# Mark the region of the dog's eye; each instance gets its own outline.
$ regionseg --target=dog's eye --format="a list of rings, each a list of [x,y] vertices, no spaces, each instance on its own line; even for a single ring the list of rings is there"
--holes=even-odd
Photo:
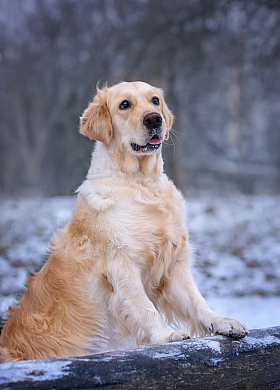
[[[152,103],[156,105],[159,105],[159,99],[157,97],[153,97],[152,99]]]
[[[120,105],[119,108],[123,110],[129,108],[131,105],[129,101],[128,100],[124,100]]]

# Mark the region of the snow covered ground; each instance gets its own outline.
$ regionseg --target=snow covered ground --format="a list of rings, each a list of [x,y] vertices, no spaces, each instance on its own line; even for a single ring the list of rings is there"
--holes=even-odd
[[[195,261],[193,270],[200,290],[214,310],[221,314],[241,320],[250,328],[259,328],[280,325],[280,196],[240,196],[228,198],[207,197],[196,199],[188,199],[188,224],[190,232],[190,238],[194,248]],[[25,290],[24,282],[28,273],[39,270],[46,258],[48,241],[59,227],[63,227],[70,218],[75,205],[75,197],[56,197],[47,198],[8,200],[3,198],[0,202],[0,317],[4,317],[7,309]]]

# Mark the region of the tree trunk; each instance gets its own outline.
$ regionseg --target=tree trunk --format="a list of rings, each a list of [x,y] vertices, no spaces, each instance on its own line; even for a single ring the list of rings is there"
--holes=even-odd
[[[7,363],[0,364],[0,389],[84,389],[102,388],[115,389],[184,389],[188,388],[201,390],[206,389],[280,389],[280,327],[266,329],[252,330],[249,336],[238,340],[232,339],[222,336],[217,336],[193,339],[184,341],[150,346],[145,346],[129,350],[117,350],[81,358],[57,358],[38,360]]]

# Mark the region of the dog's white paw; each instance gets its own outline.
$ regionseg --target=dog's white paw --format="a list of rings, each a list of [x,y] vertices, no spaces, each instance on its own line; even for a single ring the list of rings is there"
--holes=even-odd
[[[209,324],[209,329],[211,333],[223,335],[235,338],[240,338],[244,337],[249,334],[247,327],[238,321],[236,320],[224,317],[217,317],[212,320],[210,326]]]
[[[185,331],[181,330],[177,330],[173,332],[172,332],[170,336],[170,340],[168,341],[172,342],[179,341],[183,340],[190,339],[190,335]]]
[[[178,330],[171,332],[170,330],[166,329],[166,331],[161,333],[157,333],[156,338],[155,336],[150,340],[149,344],[160,344],[170,342],[174,342],[188,339],[191,337],[190,336],[187,332],[182,330]]]

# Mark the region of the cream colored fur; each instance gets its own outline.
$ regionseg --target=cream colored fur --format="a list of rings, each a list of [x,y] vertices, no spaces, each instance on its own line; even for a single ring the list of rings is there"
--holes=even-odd
[[[163,165],[160,145],[157,149],[134,151],[132,143],[143,146],[151,140],[143,120],[147,114],[155,113],[163,119],[157,134],[161,141],[168,138],[168,133],[172,125],[173,117],[166,105],[161,90],[141,82],[119,84],[99,91],[81,118],[81,132],[91,138],[97,140],[92,156],[92,162],[86,179],[78,190],[77,206],[71,220],[65,228],[57,233],[50,245],[50,256],[41,271],[28,279],[28,291],[16,307],[11,308],[1,336],[1,360],[5,361],[64,356],[77,356],[132,345],[151,344],[182,340],[197,335],[221,334],[242,337],[248,333],[247,328],[237,321],[219,316],[212,311],[198,291],[190,269],[190,250],[185,222],[185,210],[183,197],[163,172]],[[120,105],[126,99],[131,105],[121,110]],[[165,325],[164,320],[174,327],[173,331]],[[159,105],[152,101],[155,97],[159,99]]]

